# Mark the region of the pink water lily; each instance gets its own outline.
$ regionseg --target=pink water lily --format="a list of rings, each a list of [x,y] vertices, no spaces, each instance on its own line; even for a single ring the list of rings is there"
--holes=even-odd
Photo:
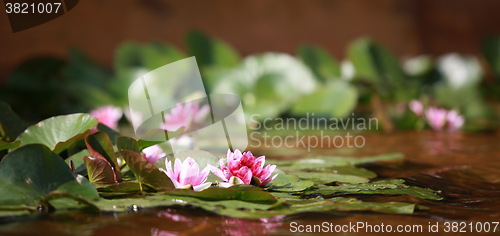
[[[425,111],[425,115],[428,122],[432,129],[436,131],[442,130],[446,123],[447,110],[442,108],[430,107]]]
[[[122,110],[120,108],[112,106],[104,106],[93,110],[88,114],[97,118],[99,123],[103,124],[113,129],[116,129],[118,125],[118,122],[121,118],[123,114]]]
[[[424,108],[421,102],[417,100],[412,100],[411,102],[410,100],[409,106],[410,110],[416,114],[417,116],[421,116],[423,114]]]
[[[463,116],[459,115],[455,110],[452,110],[447,113],[447,116],[448,130],[453,131],[455,131],[459,129],[463,126],[464,122],[464,120]]]
[[[149,147],[143,149],[142,152],[144,156],[150,163],[154,163],[165,156],[167,156],[166,155],[162,149],[157,145],[153,145]]]
[[[187,102],[183,104],[179,103],[174,108],[172,108],[170,114],[164,115],[165,121],[162,128],[169,131],[175,131],[182,127],[184,127],[186,130],[190,128],[195,124],[201,122],[208,114],[210,110],[209,106],[205,105],[201,107],[198,103],[191,102]]]
[[[171,161],[166,160],[166,165],[167,171],[161,169],[171,180],[176,188],[192,188],[196,191],[201,191],[211,186],[211,182],[206,182],[210,169],[207,165],[200,173],[199,166],[193,158],[188,157],[182,162],[176,157],[175,162],[173,169]]]
[[[261,156],[257,158],[249,151],[243,153],[237,149],[232,153],[229,149],[226,157],[227,163],[227,167],[222,159],[220,161],[220,169],[212,166],[211,169],[213,173],[225,182],[219,185],[223,187],[239,184],[252,184],[258,186],[265,186],[274,179],[277,175],[271,176],[277,165],[267,165],[264,169],[265,160],[265,156]]]
[[[426,110],[425,115],[427,120],[429,124],[435,131],[439,131],[447,127],[449,131],[455,131],[459,129],[463,126],[464,122],[464,118],[460,115],[454,110],[448,110],[441,108],[431,107]]]

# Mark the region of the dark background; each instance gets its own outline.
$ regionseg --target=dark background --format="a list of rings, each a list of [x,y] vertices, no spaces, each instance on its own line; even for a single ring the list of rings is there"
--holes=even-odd
[[[53,55],[65,58],[69,48],[75,47],[83,51],[99,63],[106,66],[112,66],[115,48],[122,42],[127,40],[142,41],[159,40],[168,42],[184,50],[185,33],[196,28],[228,42],[244,55],[266,51],[276,51],[294,53],[297,47],[304,43],[317,44],[325,48],[338,58],[343,58],[347,44],[353,39],[363,36],[369,36],[387,46],[401,57],[411,56],[426,53],[437,55],[448,52],[457,52],[479,55],[479,42],[486,37],[500,32],[500,1],[490,0],[310,0],[249,0],[245,1],[223,0],[210,1],[136,0],[83,0],[73,9],[65,15],[45,24],[17,33],[12,33],[3,6],[0,15],[0,81],[5,80],[12,68],[28,58],[39,55]]]

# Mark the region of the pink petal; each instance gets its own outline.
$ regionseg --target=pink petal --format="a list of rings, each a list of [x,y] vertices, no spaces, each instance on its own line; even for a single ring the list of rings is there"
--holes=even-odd
[[[261,186],[265,186],[266,185],[276,178],[278,174],[275,174],[273,177],[265,179],[266,180],[261,180],[262,183]]]
[[[213,173],[222,180],[224,181],[228,181],[228,177],[227,179],[226,177],[221,169],[219,169],[213,166],[209,165],[210,169],[212,172]]]

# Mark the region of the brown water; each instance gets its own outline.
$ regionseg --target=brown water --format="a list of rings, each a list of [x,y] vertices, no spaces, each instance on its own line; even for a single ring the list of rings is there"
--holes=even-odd
[[[355,196],[358,198],[371,201],[397,201],[412,202],[428,207],[430,210],[420,210],[411,215],[399,215],[358,212],[354,213],[336,212],[305,214],[259,221],[236,219],[214,215],[197,209],[151,209],[125,214],[110,214],[92,215],[79,213],[46,215],[27,218],[12,222],[4,222],[0,227],[0,235],[221,235],[260,235],[264,234],[285,235],[292,234],[290,224],[294,222],[304,225],[327,222],[339,225],[357,224],[355,222],[366,222],[371,225],[391,225],[394,229],[399,225],[422,225],[422,232],[428,232],[428,224],[439,224],[440,234],[445,234],[445,221],[462,222],[457,230],[471,231],[469,223],[473,224],[473,232],[476,222],[500,222],[500,133],[476,134],[456,134],[425,132],[406,132],[404,133],[383,134],[371,133],[362,135],[366,138],[366,146],[360,149],[315,149],[313,154],[330,154],[359,156],[397,152],[405,153],[406,159],[402,162],[379,163],[363,166],[378,173],[380,179],[389,178],[405,178],[409,184],[441,190],[445,199],[438,202],[400,196]],[[255,151],[272,158],[299,158],[309,153],[302,149],[288,149],[285,156],[282,149],[260,149]],[[494,234],[499,235],[500,225]],[[365,229],[359,233],[367,234]]]

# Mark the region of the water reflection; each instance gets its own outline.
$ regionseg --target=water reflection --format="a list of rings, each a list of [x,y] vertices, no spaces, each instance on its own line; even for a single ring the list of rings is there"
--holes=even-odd
[[[221,226],[218,231],[226,235],[235,236],[263,235],[271,234],[275,232],[277,228],[284,224],[281,220],[285,217],[279,216],[274,218],[255,220],[249,220],[233,218],[226,218],[223,222]]]

